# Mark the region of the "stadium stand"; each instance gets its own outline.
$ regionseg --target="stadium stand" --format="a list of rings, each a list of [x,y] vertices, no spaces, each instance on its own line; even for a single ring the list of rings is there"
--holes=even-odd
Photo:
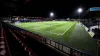
[[[11,56],[51,56],[55,54],[55,55],[60,56],[64,56],[64,55],[58,52],[57,52],[54,50],[50,48],[39,42],[35,40],[31,37],[27,35],[23,34],[20,32],[19,33],[19,29],[20,31],[25,31],[21,29],[20,29],[17,28],[5,23],[2,23],[5,30],[5,33],[8,44],[11,54]],[[39,40],[41,39],[39,38],[38,37],[40,36],[37,36],[38,41]],[[14,30],[15,29],[17,30]]]

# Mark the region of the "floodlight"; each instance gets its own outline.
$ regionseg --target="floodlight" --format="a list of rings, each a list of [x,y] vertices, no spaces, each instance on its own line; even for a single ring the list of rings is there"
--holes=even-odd
[[[79,8],[78,11],[80,14],[82,12],[82,8]]]
[[[54,15],[54,13],[52,11],[50,14],[50,17],[53,17]]]

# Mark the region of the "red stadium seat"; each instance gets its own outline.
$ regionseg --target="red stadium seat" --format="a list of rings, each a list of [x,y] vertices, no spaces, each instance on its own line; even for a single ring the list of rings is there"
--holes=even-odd
[[[27,47],[23,47],[25,48],[23,49],[27,51]]]
[[[4,51],[3,49],[0,53],[0,56],[5,56],[6,52],[5,48]]]
[[[20,43],[22,43],[20,39],[19,42]]]
[[[1,49],[5,49],[5,45],[1,45],[0,47]]]
[[[25,44],[21,43],[22,46],[25,46],[23,45]]]
[[[5,42],[3,41],[1,41],[0,44],[5,44]]]

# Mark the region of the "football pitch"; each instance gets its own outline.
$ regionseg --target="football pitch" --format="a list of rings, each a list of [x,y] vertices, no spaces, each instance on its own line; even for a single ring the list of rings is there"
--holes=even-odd
[[[93,55],[93,56],[97,54],[97,45],[96,40],[95,40],[92,38],[90,36],[81,23],[76,22],[72,21],[46,21],[42,22],[30,22],[18,23],[12,24],[23,29],[27,30],[31,32],[36,33],[45,37],[53,40],[60,43],[73,48],[77,49],[82,51]]]

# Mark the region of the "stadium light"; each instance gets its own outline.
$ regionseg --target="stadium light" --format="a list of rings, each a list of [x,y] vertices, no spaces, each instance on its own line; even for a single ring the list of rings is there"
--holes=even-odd
[[[50,25],[50,29],[49,33],[52,33],[51,30],[53,26],[51,21]],[[51,11],[50,14],[51,19],[53,19],[54,15],[53,11],[52,13]]]
[[[50,14],[50,17],[54,17],[54,13],[52,11]]]
[[[82,8],[79,8],[78,11],[80,13],[83,11]]]
[[[78,8],[77,12],[79,13],[79,20],[80,18],[80,13],[82,13],[83,9],[82,8]]]

